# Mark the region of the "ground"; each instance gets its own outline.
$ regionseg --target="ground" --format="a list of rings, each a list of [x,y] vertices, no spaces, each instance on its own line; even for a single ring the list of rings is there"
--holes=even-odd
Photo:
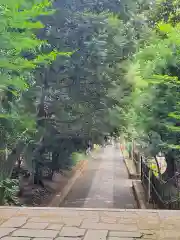
[[[123,208],[128,209],[137,208],[136,203],[132,191],[132,180],[128,179],[127,171],[124,163],[123,158],[120,152],[120,148],[114,145],[115,146],[108,146],[104,148],[98,153],[89,158],[89,162],[87,168],[76,182],[68,195],[64,201],[60,206],[63,207],[71,207],[110,208]]]
[[[180,231],[179,227],[180,221],[180,211],[174,211],[162,210],[158,211],[154,210],[141,210],[129,209],[125,210],[121,209],[107,209],[63,208],[11,208],[1,207],[0,210],[0,239],[7,240],[54,240],[52,239],[61,240],[126,240],[141,239],[174,240],[180,239]]]
[[[34,185],[32,181],[28,178],[24,178],[22,186],[23,186],[23,193],[20,197],[19,199],[21,204],[27,206],[46,206],[51,202],[55,195],[62,191],[63,188],[67,185],[68,181],[74,174],[79,167],[80,163],[76,166],[72,168],[74,169],[68,170],[64,170],[60,173],[54,173],[53,178],[48,180],[43,178],[44,187],[42,187],[38,185]]]

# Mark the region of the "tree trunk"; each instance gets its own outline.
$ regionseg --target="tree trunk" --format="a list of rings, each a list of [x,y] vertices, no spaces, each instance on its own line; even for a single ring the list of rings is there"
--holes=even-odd
[[[0,187],[0,206],[4,205],[4,196],[5,188],[4,187]]]
[[[16,161],[20,156],[21,152],[22,153],[25,146],[25,144],[23,142],[19,141],[8,157],[6,161],[2,162],[0,162],[1,166],[0,167],[0,171],[1,179],[3,179],[10,178]]]
[[[168,152],[165,156],[167,164],[167,169],[166,173],[167,171],[167,176],[168,178],[172,178],[174,176],[175,170],[175,163],[174,158],[171,150],[170,152]]]

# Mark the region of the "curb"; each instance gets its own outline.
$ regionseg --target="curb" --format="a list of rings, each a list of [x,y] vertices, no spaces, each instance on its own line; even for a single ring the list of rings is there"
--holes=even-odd
[[[141,209],[147,209],[145,202],[145,197],[143,187],[140,180],[139,181],[137,180],[138,181],[133,181],[132,183],[132,187],[135,198],[137,202],[138,207]]]
[[[97,212],[98,211],[102,211],[107,212],[107,208],[82,208],[62,207],[25,207],[7,206],[0,206],[0,210],[15,210],[15,213],[12,212],[12,216],[23,216],[20,214],[24,212],[22,211],[31,210],[35,211],[37,210],[48,211],[46,212],[51,211],[87,211],[91,212],[93,211]],[[148,212],[152,213],[152,212],[156,213],[159,211],[158,209],[118,209],[108,208],[108,212],[144,212]],[[176,210],[170,210],[172,212],[178,211]],[[168,210],[159,210],[165,212],[163,211],[168,211]]]
[[[123,160],[125,164],[128,174],[129,178],[132,179],[140,179],[140,173],[139,175],[136,171],[136,168],[133,162],[126,157],[122,148],[122,146],[120,146],[120,150],[122,154],[123,158]]]
[[[77,179],[80,177],[83,171],[86,167],[88,162],[86,159],[85,162],[84,160],[81,166],[80,164],[80,168],[76,170],[74,174],[68,181],[66,185],[62,190],[62,191],[56,194],[56,195],[48,206],[49,207],[59,207],[60,205],[68,194],[72,188]],[[76,165],[75,168],[77,167]]]
[[[140,179],[140,174],[137,174],[135,168],[135,167],[132,162],[129,161],[131,160],[129,160],[125,158],[124,157],[124,162],[127,169],[128,173],[130,179]]]

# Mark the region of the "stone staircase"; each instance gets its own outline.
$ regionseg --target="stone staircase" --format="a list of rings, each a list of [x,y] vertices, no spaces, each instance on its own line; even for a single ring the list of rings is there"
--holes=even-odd
[[[180,239],[180,211],[156,210],[137,210],[133,209],[129,210],[121,209],[111,209],[59,208],[48,208],[4,207],[0,207],[0,239],[7,240],[51,240],[55,239],[60,240],[122,240],[145,239],[161,239],[167,240]]]

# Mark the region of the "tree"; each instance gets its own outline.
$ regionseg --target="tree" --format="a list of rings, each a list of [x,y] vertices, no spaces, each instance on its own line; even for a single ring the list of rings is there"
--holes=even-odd
[[[165,153],[168,166],[167,172],[170,177],[174,175],[174,171],[179,168],[178,163],[176,160],[179,156],[179,150],[177,150],[179,145],[179,99],[179,70],[178,72],[179,58],[178,54],[179,48],[179,25],[174,23],[173,24],[167,23],[159,23],[152,31],[152,35],[146,43],[144,47],[139,50],[135,56],[134,61],[131,66],[131,77],[133,71],[134,93],[131,99],[132,101],[131,108],[134,113],[134,118],[130,118],[130,126],[133,126],[135,134],[137,139],[144,143],[145,147],[148,151],[147,155],[155,156],[157,153],[161,151]]]
[[[1,35],[1,52],[0,65],[1,83],[0,87],[1,91],[1,97],[0,101],[1,107],[0,119],[1,117],[0,128],[1,130],[0,153],[0,178],[3,179],[10,176],[15,162],[24,149],[25,143],[32,133],[33,135],[36,130],[36,119],[35,112],[31,112],[30,110],[24,102],[25,95],[33,88],[35,80],[33,77],[33,72],[38,65],[49,63],[55,59],[57,55],[57,51],[50,51],[45,54],[41,50],[47,46],[46,42],[37,38],[34,31],[44,27],[43,26],[42,22],[36,19],[41,15],[48,15],[52,13],[50,9],[50,1],[38,1],[28,2],[24,0],[19,0],[15,2],[1,0],[1,13],[0,20],[2,28]]]
[[[140,13],[145,4],[134,5],[133,1],[128,1],[127,7],[128,11],[124,14],[125,1],[120,3],[116,1],[110,3],[106,1],[102,2],[92,1],[90,5],[88,2],[61,1],[57,1],[53,4],[57,9],[56,13],[51,16],[41,18],[46,27],[38,32],[38,37],[43,40],[47,40],[49,48],[56,47],[59,51],[64,50],[73,52],[71,58],[66,59],[59,57],[47,68],[42,67],[40,70],[36,71],[36,87],[43,86],[43,96],[41,99],[38,124],[47,129],[40,144],[42,150],[42,156],[45,148],[49,148],[57,154],[52,155],[60,156],[59,161],[59,166],[62,167],[62,162],[67,161],[73,150],[77,150],[76,147],[77,138],[81,140],[81,147],[83,151],[89,138],[96,143],[101,143],[105,135],[114,131],[120,131],[119,126],[119,121],[123,121],[124,110],[128,108],[127,100],[123,98],[131,92],[131,86],[124,77],[124,72],[123,65],[136,49],[139,36],[141,33],[145,34],[144,28],[145,24],[140,15],[135,14]],[[67,141],[68,137],[72,141]]]

